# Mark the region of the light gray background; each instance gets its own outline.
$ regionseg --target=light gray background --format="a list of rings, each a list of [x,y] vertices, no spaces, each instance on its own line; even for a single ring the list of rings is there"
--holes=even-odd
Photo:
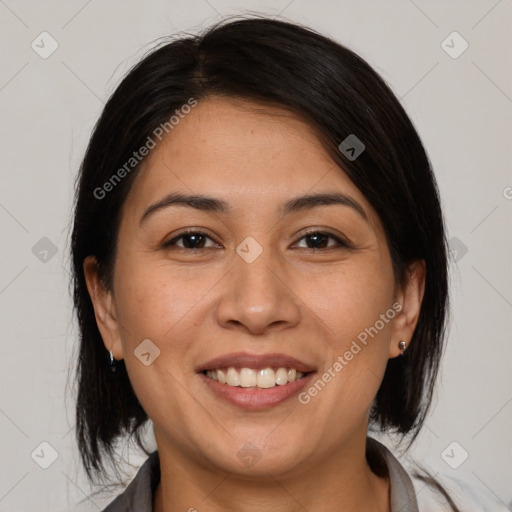
[[[439,182],[454,259],[451,288],[453,311],[450,336],[434,410],[411,453],[439,473],[452,475],[487,489],[508,505],[512,499],[512,461],[511,310],[512,306],[510,225],[512,202],[511,150],[512,116],[512,81],[511,0],[437,1],[416,0],[370,1],[289,0],[232,2],[228,0],[156,1],[32,1],[0,0],[0,37],[2,57],[0,66],[1,144],[0,221],[1,248],[0,285],[1,350],[0,367],[0,511],[64,510],[90,492],[79,465],[74,439],[73,382],[67,371],[73,365],[76,336],[68,290],[68,235],[74,178],[93,126],[106,100],[126,71],[158,37],[203,27],[225,15],[253,10],[305,23],[354,49],[380,72],[403,102],[427,148]],[[458,58],[452,58],[440,44],[455,30],[470,44]],[[460,444],[449,455],[457,461],[466,449],[470,457],[457,469],[451,469],[440,454],[454,441]],[[58,42],[58,49],[45,60],[31,48],[31,42],[50,49],[50,41],[39,36],[45,30]],[[32,249],[45,236],[56,246],[56,255]],[[59,456],[48,469],[42,469],[30,455],[42,463],[51,461],[51,449],[39,444],[46,440]],[[448,40],[452,53],[462,48],[461,40]],[[129,451],[131,463],[138,465],[144,458]]]

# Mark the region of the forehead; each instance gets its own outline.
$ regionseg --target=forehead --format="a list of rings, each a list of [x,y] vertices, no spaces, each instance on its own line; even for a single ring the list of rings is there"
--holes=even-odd
[[[367,205],[364,197],[344,172],[332,159],[321,143],[314,129],[306,122],[288,111],[239,99],[211,97],[201,101],[187,114],[183,116],[146,158],[132,187],[127,202],[138,211],[167,193],[174,191],[213,195],[240,207],[254,205],[260,208],[280,202],[293,195],[303,194],[317,190],[338,190],[348,193],[358,201]]]

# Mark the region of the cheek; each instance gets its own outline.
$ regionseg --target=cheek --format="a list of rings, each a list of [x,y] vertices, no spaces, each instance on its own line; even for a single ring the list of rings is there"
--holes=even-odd
[[[364,264],[351,266],[332,274],[329,278],[316,279],[319,286],[304,286],[301,292],[301,296],[325,328],[326,338],[317,341],[324,355],[324,373],[318,376],[321,381],[328,382],[324,389],[322,382],[316,387],[323,390],[317,394],[323,397],[317,404],[336,418],[335,425],[339,421],[346,421],[347,411],[351,411],[363,421],[381,382],[388,359],[388,350],[393,320],[395,313],[392,307],[394,292],[394,282],[391,275],[383,269],[379,272],[371,270],[379,267]]]
[[[132,386],[142,406],[152,420],[158,424],[166,424],[172,416],[175,431],[185,430],[194,420],[190,406],[190,395],[183,387],[188,378],[192,360],[196,350],[197,331],[205,317],[204,309],[209,291],[216,281],[210,273],[184,268],[178,271],[165,264],[151,263],[142,259],[118,260],[116,268],[116,309],[118,320],[123,327],[121,331],[124,359]],[[150,364],[146,365],[141,354],[149,353]],[[151,340],[152,345],[143,340]],[[144,352],[138,348],[144,346]]]
[[[315,286],[310,285],[315,281],[303,282],[300,295],[315,315],[322,320],[338,349],[342,349],[353,340],[370,328],[391,308],[394,294],[394,282],[389,273],[383,271],[379,272],[372,271],[371,265],[359,264],[361,265],[348,265],[344,268],[326,275],[317,275]],[[391,323],[379,321],[377,328],[382,334],[389,333]]]
[[[146,338],[154,339],[156,343],[172,342],[174,332],[178,338],[180,332],[193,321],[201,307],[201,302],[215,283],[215,276],[213,272],[202,272],[190,267],[172,268],[167,264],[158,264],[141,261],[133,261],[127,262],[119,261],[118,283],[116,283],[116,307],[118,311],[118,318],[126,328],[128,335],[124,341],[136,342]]]

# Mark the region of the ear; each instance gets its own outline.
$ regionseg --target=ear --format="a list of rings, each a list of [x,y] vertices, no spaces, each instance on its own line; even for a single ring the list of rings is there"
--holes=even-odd
[[[85,258],[83,264],[83,269],[88,290],[94,308],[96,321],[105,346],[108,351],[112,350],[114,358],[118,360],[123,358],[123,353],[121,341],[119,325],[115,310],[115,305],[112,293],[105,288],[104,284],[101,280],[98,271],[98,264],[95,256],[92,255]]]
[[[403,352],[399,349],[398,345],[401,340],[405,341],[408,348],[418,321],[425,288],[426,267],[424,260],[417,260],[410,265],[406,270],[407,274],[405,282],[400,288],[397,294],[396,302],[402,306],[399,312],[393,321],[393,324],[389,349],[389,358],[393,358],[398,356]]]

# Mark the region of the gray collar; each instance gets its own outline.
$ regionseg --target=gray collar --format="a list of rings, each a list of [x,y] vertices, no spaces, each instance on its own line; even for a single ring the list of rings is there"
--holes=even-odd
[[[419,512],[416,494],[412,481],[408,473],[396,458],[386,446],[371,437],[367,437],[367,451],[368,455],[373,457],[382,466],[389,477],[390,483],[390,504],[391,512]]]
[[[160,468],[158,451],[153,451],[141,467],[134,478],[122,494],[121,494],[105,508],[103,512],[153,512],[153,496],[160,480]]]
[[[391,512],[419,512],[414,488],[411,479],[406,471],[388,448],[373,438],[367,437],[367,452],[373,463],[379,467],[381,472],[387,474],[390,480],[390,490]],[[158,452],[154,451],[142,465],[135,477],[123,493],[105,508],[103,512],[153,512],[153,496],[160,480],[160,469]]]

